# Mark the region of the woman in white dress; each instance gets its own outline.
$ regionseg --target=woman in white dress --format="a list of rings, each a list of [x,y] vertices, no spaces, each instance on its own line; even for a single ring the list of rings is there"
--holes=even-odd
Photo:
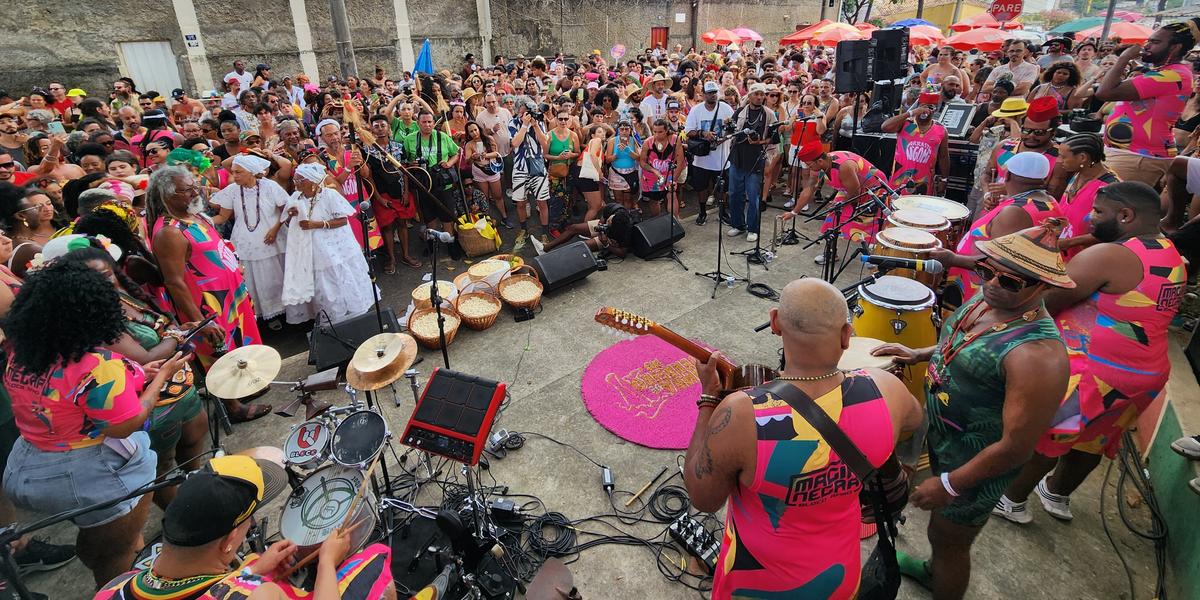
[[[313,319],[323,312],[334,322],[366,312],[375,301],[367,263],[348,223],[355,210],[340,192],[322,185],[327,175],[325,166],[314,163],[305,163],[296,168],[296,191],[287,204],[285,220],[288,232],[283,300],[288,323],[297,323]]]
[[[239,154],[234,157],[232,167],[232,183],[212,196],[210,202],[221,210],[213,220],[218,225],[233,217],[235,221],[231,236],[257,316],[268,322],[271,329],[281,329],[281,323],[274,319],[285,312],[281,299],[284,265],[284,242],[278,228],[283,210],[289,199],[288,193],[274,181],[264,176],[271,162],[254,154]]]

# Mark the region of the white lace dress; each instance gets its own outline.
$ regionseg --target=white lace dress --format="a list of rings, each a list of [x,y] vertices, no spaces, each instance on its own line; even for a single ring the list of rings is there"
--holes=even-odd
[[[212,196],[211,203],[222,208],[232,210],[235,216],[231,236],[257,316],[262,319],[270,319],[284,313],[284,306],[281,300],[284,275],[284,250],[286,246],[286,231],[281,229],[274,244],[265,244],[266,233],[279,221],[284,207],[289,199],[287,192],[273,180],[264,178],[259,180],[255,188],[244,188],[233,182]]]
[[[300,220],[323,221],[352,216],[356,213],[347,200],[335,190],[323,187],[315,198],[308,198],[296,191],[287,204],[286,211],[294,207],[299,211],[288,227],[288,258],[284,290],[286,318],[289,323],[298,323],[313,319],[323,310],[334,322],[366,312],[375,301],[367,263],[350,227],[346,225],[330,229],[302,230],[299,225]],[[310,256],[311,262],[304,261]]]

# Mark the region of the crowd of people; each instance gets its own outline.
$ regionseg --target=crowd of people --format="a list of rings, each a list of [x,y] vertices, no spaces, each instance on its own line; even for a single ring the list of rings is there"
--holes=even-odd
[[[5,367],[0,433],[5,463],[0,520],[14,522],[13,505],[46,513],[84,507],[136,489],[202,449],[210,422],[199,394],[206,369],[226,350],[262,342],[260,329],[366,312],[376,297],[365,254],[373,253],[385,275],[424,264],[410,233],[432,228],[457,236],[460,219],[486,218],[542,253],[582,236],[593,250],[624,256],[638,220],[695,206],[697,227],[714,211],[729,235],[757,243],[762,214],[775,196],[788,219],[833,191],[833,203],[848,200],[823,226],[872,238],[878,219],[868,216],[847,227],[862,193],[946,195],[949,134],[937,117],[948,103],[976,104],[968,139],[980,148],[969,199],[970,225],[958,246],[930,253],[951,268],[956,311],[946,319],[940,343],[924,349],[889,345],[876,351],[908,364],[930,362],[924,409],[895,377],[881,371],[843,372],[835,368],[851,334],[841,293],[812,279],[790,284],[770,322],[788,359],[784,378],[823,406],[854,407],[840,423],[873,463],[880,463],[903,432],[927,430],[933,475],[913,491],[913,505],[930,511],[931,561],[900,555],[900,568],[947,599],[967,593],[972,542],[992,514],[1027,524],[1026,500],[1034,491],[1052,517],[1070,519],[1070,495],[1104,456],[1114,456],[1123,431],[1162,389],[1167,378],[1166,329],[1178,310],[1186,277],[1184,256],[1200,251],[1200,171],[1199,18],[1160,27],[1143,45],[1057,38],[1040,47],[1014,40],[995,53],[914,46],[898,107],[879,107],[867,93],[834,94],[834,48],[730,45],[711,52],[658,47],[610,61],[597,50],[582,58],[498,56],[487,66],[470,54],[452,71],[314,81],[236,62],[218,91],[141,91],[129,77],[92,92],[55,82],[20,95],[0,92],[0,295]],[[700,367],[705,393],[685,475],[694,505],[713,510],[732,497],[724,548],[713,596],[802,589],[836,563],[843,576],[821,584],[827,598],[852,597],[858,581],[856,480],[793,499],[788,480],[833,468],[827,451],[781,459],[780,471],[755,472],[772,453],[791,452],[797,429],[777,430],[775,396],[757,391],[716,399],[720,384],[711,365]],[[206,477],[78,516],[74,548],[25,539],[14,546],[22,569],[53,569],[77,556],[112,597],[136,598],[139,587],[190,586],[203,563],[207,587],[232,581],[267,598],[283,593],[269,579],[293,547],[273,548],[253,569],[232,575],[224,568],[264,487],[257,466],[215,463]],[[127,576],[152,501],[167,510],[162,567]],[[868,110],[885,111],[879,131],[896,135],[893,165],[874,165],[851,146]],[[227,400],[221,405],[236,424],[269,415],[269,405]],[[190,486],[229,490],[229,504],[196,508]],[[1076,428],[1048,430],[1063,398],[1074,399]],[[1103,122],[1103,134],[1062,131],[1080,115]],[[340,542],[322,550],[322,564],[339,564],[352,549]],[[335,585],[344,572],[321,571],[317,585]],[[783,545],[833,549],[827,553],[780,552]],[[192,511],[230,526],[201,523]]]

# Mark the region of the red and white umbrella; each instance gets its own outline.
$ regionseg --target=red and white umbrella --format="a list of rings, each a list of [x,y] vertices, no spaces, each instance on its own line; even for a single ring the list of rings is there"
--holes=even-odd
[[[732,32],[740,37],[740,41],[763,41],[763,37],[757,32],[751,29],[744,27],[739,27],[731,30]]]
[[[909,41],[910,45],[919,46],[934,46],[944,42],[946,38],[938,28],[926,25],[918,25],[909,28]]]
[[[824,18],[823,20],[797,31],[780,39],[780,45],[798,45],[811,40],[812,36],[819,30],[824,27],[834,23],[834,22]]]
[[[951,25],[950,29],[957,32],[967,31],[972,29],[981,28],[1000,28],[1002,24],[998,21],[989,13],[980,13],[980,14],[969,17]],[[1023,28],[1023,25],[1015,21],[1007,21],[1003,23],[1003,29],[1010,30]]]
[[[717,28],[701,34],[701,39],[706,43],[711,44],[726,45],[741,42],[741,37],[727,29]]]
[[[1009,33],[1004,31],[985,27],[966,31],[954,35],[944,41],[947,45],[960,50],[966,50],[977,49],[984,52],[999,50],[1003,45],[1004,41],[1012,37]]]
[[[1109,38],[1119,38],[1122,43],[1139,44],[1144,43],[1153,32],[1152,28],[1140,24],[1118,21],[1112,23],[1109,30]],[[1076,39],[1087,39],[1091,37],[1099,37],[1103,30],[1103,25],[1099,26],[1076,33]]]

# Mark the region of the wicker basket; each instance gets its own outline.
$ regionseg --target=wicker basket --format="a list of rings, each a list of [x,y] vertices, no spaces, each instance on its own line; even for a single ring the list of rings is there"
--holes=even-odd
[[[497,292],[493,286],[482,281],[477,284],[485,286],[492,291],[476,291],[460,294],[454,304],[455,310],[459,315],[464,325],[473,330],[479,331],[486,330],[494,324],[502,307],[502,302],[497,296]],[[472,298],[483,300],[491,304],[493,308],[488,314],[481,316],[468,316],[459,311],[460,303]]]
[[[497,230],[497,238],[493,239],[485,238],[478,230],[473,227],[469,229],[463,229],[456,226],[456,234],[460,245],[467,256],[472,257],[483,256],[494,252],[499,249],[501,243],[499,231]]]
[[[488,258],[508,262],[509,262],[512,270],[518,269],[525,265],[523,258],[519,256],[515,256],[515,262],[512,254],[496,254]]]
[[[527,264],[511,271],[509,275],[502,279],[497,288],[501,299],[506,304],[515,309],[528,308],[532,309],[539,306],[544,288],[535,270]],[[513,300],[505,293],[513,284],[522,281],[528,281],[534,283],[538,290],[534,298],[527,300]],[[530,274],[520,273],[526,269]]]
[[[454,278],[453,282],[456,288],[460,292],[473,282],[472,281],[468,272],[464,271]]]
[[[410,295],[412,299],[415,308],[420,309],[428,308],[432,307],[432,302],[430,296],[418,297],[417,291],[424,287],[429,288],[433,285],[429,282],[425,282],[415,288]],[[443,294],[441,298],[445,303],[453,303],[447,294]],[[452,286],[455,290],[460,289],[455,286],[455,282],[444,280],[438,280]],[[443,292],[441,286],[439,286],[439,293]]]
[[[434,308],[422,308],[413,310],[406,325],[409,334],[419,343],[423,346],[430,349],[441,349],[439,336],[436,329],[432,335],[422,335],[412,329],[412,324],[421,317],[428,314],[434,314],[436,320],[436,314]],[[441,311],[445,321],[445,335],[447,347],[453,342],[462,321],[457,312],[452,308],[443,307]]]

